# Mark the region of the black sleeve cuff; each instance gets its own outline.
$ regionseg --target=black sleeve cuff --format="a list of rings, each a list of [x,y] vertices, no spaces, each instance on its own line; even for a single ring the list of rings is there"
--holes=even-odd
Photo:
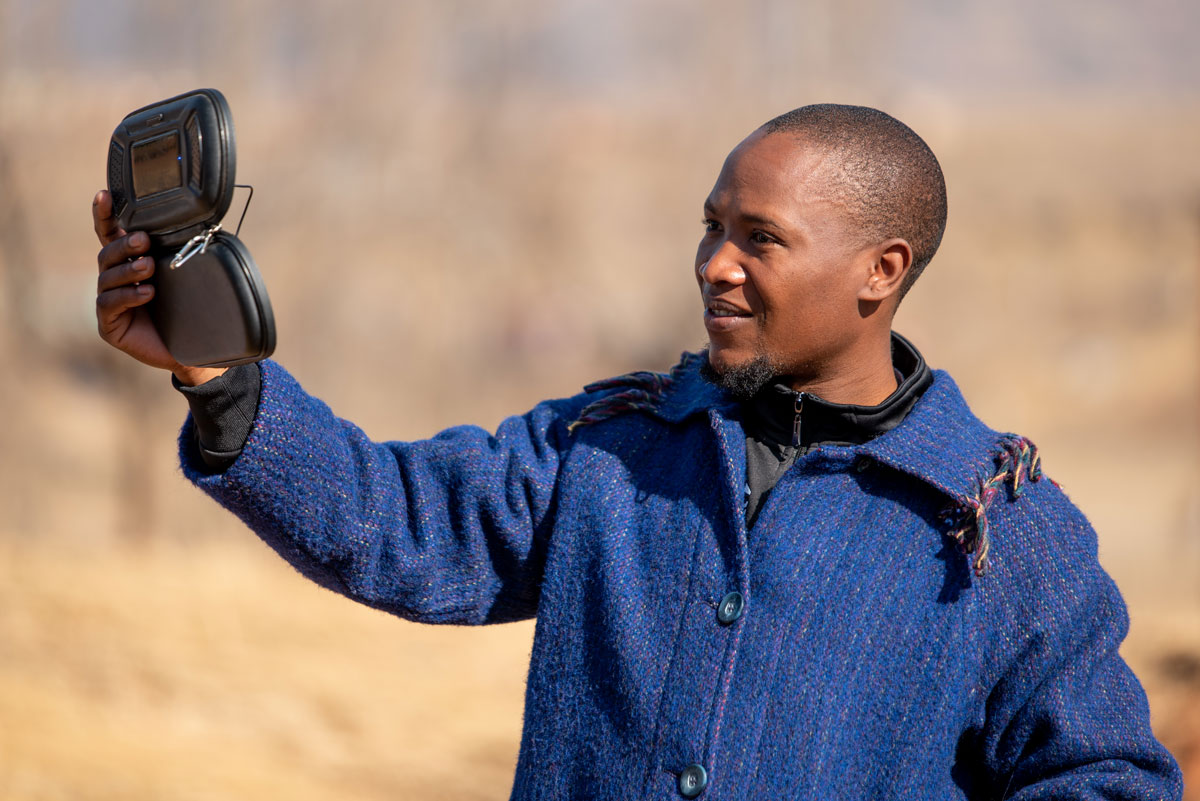
[[[205,464],[214,472],[220,472],[228,468],[239,456],[252,428],[258,405],[261,386],[261,372],[257,362],[231,367],[221,376],[195,387],[184,386],[172,375],[172,384],[188,401],[195,426],[198,450]]]

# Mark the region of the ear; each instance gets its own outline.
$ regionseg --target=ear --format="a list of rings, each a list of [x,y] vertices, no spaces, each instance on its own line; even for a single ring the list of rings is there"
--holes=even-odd
[[[877,303],[897,295],[905,277],[911,267],[913,258],[912,248],[905,239],[893,238],[880,243],[874,250],[875,257],[870,266],[866,281],[860,289],[857,297],[861,301]]]

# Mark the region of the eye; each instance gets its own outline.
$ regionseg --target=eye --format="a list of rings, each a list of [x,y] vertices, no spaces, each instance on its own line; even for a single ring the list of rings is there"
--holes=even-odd
[[[706,233],[712,233],[719,232],[721,229],[720,224],[714,220],[706,218],[701,221],[705,228]]]
[[[758,245],[776,244],[779,241],[770,235],[760,230],[754,230],[750,236],[750,241]]]

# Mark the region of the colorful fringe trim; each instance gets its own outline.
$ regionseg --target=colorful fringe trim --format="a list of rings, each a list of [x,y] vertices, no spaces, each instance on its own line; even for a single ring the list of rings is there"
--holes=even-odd
[[[1014,500],[1020,497],[1027,482],[1038,482],[1042,477],[1040,455],[1036,446],[1027,438],[1009,434],[1000,441],[1000,451],[995,456],[996,468],[990,477],[979,477],[977,489],[973,497],[969,498],[966,505],[952,505],[945,513],[953,529],[948,533],[958,544],[960,551],[968,556],[974,555],[972,566],[975,575],[982,578],[989,568],[990,541],[987,511],[1006,483],[1011,484],[1011,496]]]
[[[696,354],[684,353],[679,363],[672,368],[669,374],[646,371],[638,371],[588,384],[583,388],[586,393],[617,389],[621,391],[600,398],[583,408],[579,417],[568,425],[568,431],[573,432],[579,427],[599,422],[630,411],[655,411],[668,391]]]

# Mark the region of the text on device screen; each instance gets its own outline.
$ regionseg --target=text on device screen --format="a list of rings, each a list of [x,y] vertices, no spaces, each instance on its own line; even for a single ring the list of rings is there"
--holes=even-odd
[[[181,153],[179,146],[179,136],[176,132],[137,144],[132,147],[133,186],[135,196],[140,198],[182,186],[182,176]]]

